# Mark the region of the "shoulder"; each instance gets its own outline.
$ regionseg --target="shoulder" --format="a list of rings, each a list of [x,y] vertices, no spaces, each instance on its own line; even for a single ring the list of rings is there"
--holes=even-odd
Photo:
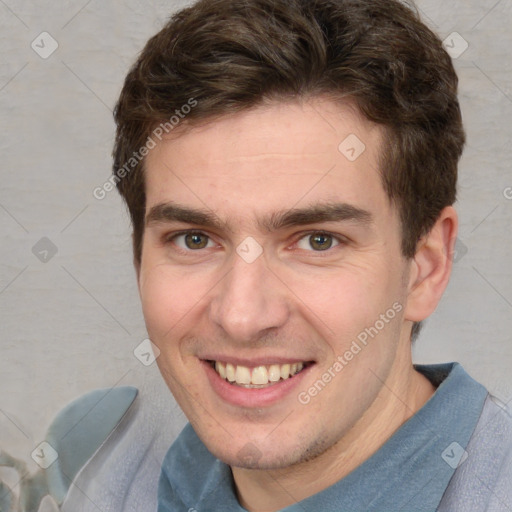
[[[459,510],[464,510],[498,512],[512,507],[512,412],[508,406],[495,397],[489,394],[486,399],[481,415],[466,449],[466,456],[461,462],[454,474],[440,504],[439,512]]]

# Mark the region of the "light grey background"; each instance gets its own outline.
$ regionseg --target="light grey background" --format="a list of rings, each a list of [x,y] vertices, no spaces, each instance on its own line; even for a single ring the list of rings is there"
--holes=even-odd
[[[93,190],[104,183],[110,174],[114,125],[111,113],[127,70],[147,39],[161,27],[171,12],[187,2],[99,1],[51,1],[0,0],[0,232],[0,321],[2,330],[0,364],[0,444],[13,454],[30,462],[30,452],[43,438],[50,421],[65,404],[91,389],[127,385],[143,386],[160,380],[156,366],[144,367],[132,352],[146,336],[132,267],[129,219],[115,190],[102,201],[93,198]],[[460,361],[473,376],[504,401],[512,399],[512,250],[510,226],[512,219],[512,93],[512,0],[421,0],[418,4],[426,22],[444,39],[456,31],[469,43],[468,49],[454,61],[460,77],[460,95],[468,142],[460,167],[458,210],[460,214],[460,248],[449,287],[436,313],[429,320],[414,350],[416,362]],[[45,30],[58,42],[58,49],[45,60],[30,47]],[[59,252],[44,264],[31,250],[43,236],[51,240]]]

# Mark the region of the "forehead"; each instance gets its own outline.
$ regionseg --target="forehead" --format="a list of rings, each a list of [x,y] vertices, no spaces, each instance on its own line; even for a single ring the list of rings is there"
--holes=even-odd
[[[173,202],[213,210],[217,216],[243,223],[251,216],[320,202],[343,203],[366,210],[388,209],[389,205],[381,183],[378,167],[381,146],[382,128],[364,119],[352,105],[335,103],[325,99],[318,98],[300,102],[276,102],[189,128],[159,142],[146,158],[145,169],[147,212],[158,205]]]

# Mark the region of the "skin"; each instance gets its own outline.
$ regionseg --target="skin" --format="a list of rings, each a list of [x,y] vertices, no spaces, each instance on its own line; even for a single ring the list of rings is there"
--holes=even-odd
[[[171,202],[212,212],[228,224],[220,230],[189,223],[147,220],[141,261],[136,263],[140,295],[149,336],[161,352],[157,362],[167,384],[204,443],[213,454],[231,466],[240,504],[250,511],[275,511],[316,493],[338,481],[372,455],[385,441],[433,395],[435,388],[412,367],[410,335],[412,324],[432,314],[448,282],[458,219],[453,208],[445,207],[432,231],[419,242],[416,257],[408,260],[401,255],[399,213],[385,195],[377,169],[382,129],[364,119],[353,106],[318,97],[296,102],[276,102],[194,127],[159,143],[146,158],[147,213],[160,204]],[[266,357],[315,362],[299,381],[301,385],[271,404],[262,407],[236,406],[225,401],[213,390],[200,359],[212,354],[253,360]],[[353,221],[321,222],[266,232],[256,220],[274,212],[329,202],[344,202],[371,213],[371,223]],[[298,393],[306,391],[347,351],[360,332],[374,324],[397,302],[402,308],[307,405],[299,402]],[[352,163],[337,148],[349,134],[356,134],[367,149]],[[235,251],[247,237],[254,237],[264,254],[249,264]],[[203,248],[197,249],[183,236],[171,238],[183,229],[202,232]],[[327,251],[312,242],[312,231],[333,234]],[[240,457],[249,446],[258,455],[251,461]]]

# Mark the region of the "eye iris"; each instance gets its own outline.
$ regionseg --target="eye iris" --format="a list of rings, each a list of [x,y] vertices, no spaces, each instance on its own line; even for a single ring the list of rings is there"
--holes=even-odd
[[[192,248],[198,248],[200,249],[206,247],[207,243],[206,239],[203,235],[195,233],[190,233],[192,234],[187,234],[185,238],[187,247]],[[201,238],[203,238],[203,243],[201,243]]]
[[[321,250],[325,250],[329,249],[332,245],[332,238],[330,235],[320,234],[316,234],[311,236],[312,243],[311,245],[315,248]],[[327,240],[327,247],[325,244]]]

